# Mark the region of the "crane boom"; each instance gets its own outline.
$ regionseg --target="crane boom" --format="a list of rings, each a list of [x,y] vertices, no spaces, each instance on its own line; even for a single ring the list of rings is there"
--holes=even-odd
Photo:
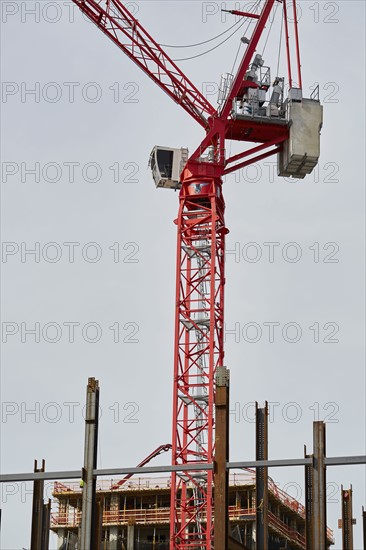
[[[208,128],[207,118],[214,115],[215,109],[203,95],[150,35],[120,0],[73,0],[83,13],[99,28],[158,85],[177,103],[181,105],[203,128]]]

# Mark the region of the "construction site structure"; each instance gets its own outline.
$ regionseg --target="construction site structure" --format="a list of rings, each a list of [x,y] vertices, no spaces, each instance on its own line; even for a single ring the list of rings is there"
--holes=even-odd
[[[342,550],[354,550],[353,535],[353,527],[356,523],[356,519],[353,516],[353,491],[352,486],[348,489],[344,489],[342,484],[341,489],[342,517],[339,521],[338,525],[342,530]]]
[[[170,550],[212,550],[214,546],[214,474],[210,466],[215,462],[215,426],[216,372],[224,366],[224,326],[225,238],[228,232],[225,222],[225,203],[223,195],[223,177],[228,174],[272,155],[278,155],[278,175],[302,179],[315,168],[320,154],[320,132],[322,125],[322,108],[318,97],[303,98],[296,0],[292,0],[294,20],[292,26],[287,14],[287,3],[276,0],[257,1],[247,12],[231,11],[239,20],[237,31],[247,24],[239,43],[244,51],[236,73],[224,74],[218,100],[219,107],[215,108],[120,0],[73,0],[83,13],[119,48],[172,99],[184,109],[205,131],[205,137],[190,156],[185,148],[155,147],[150,155],[150,164],[156,186],[180,190],[178,215],[175,221],[177,227],[175,319],[172,425],[172,466],[184,467],[183,472],[172,472],[170,511]],[[288,83],[280,74],[271,75],[270,68],[264,65],[262,37],[266,45],[277,12],[281,16],[286,51]],[[236,155],[227,156],[230,142],[246,142],[247,148]],[[291,54],[296,58],[296,83],[293,77]],[[199,473],[192,466],[207,465],[207,470]]]
[[[170,499],[171,481],[170,477],[133,477],[121,483],[117,480],[101,480],[97,482],[97,495],[102,501],[103,514],[102,521],[103,526],[99,549],[104,550],[168,550],[170,537]],[[305,509],[303,505],[280,488],[269,477],[268,482],[268,550],[305,550]],[[260,510],[256,502],[256,475],[254,471],[230,474],[228,508],[230,535],[239,542],[243,550],[256,550],[256,515]],[[51,519],[51,529],[58,536],[57,550],[76,550],[81,517],[82,499],[82,490],[77,482],[55,482],[53,496]],[[334,543],[333,532],[328,528],[327,533],[328,548]],[[187,488],[193,492],[195,487],[191,483]]]

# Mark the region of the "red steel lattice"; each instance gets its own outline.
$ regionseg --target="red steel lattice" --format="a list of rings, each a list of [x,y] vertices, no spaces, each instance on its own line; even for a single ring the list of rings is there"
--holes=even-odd
[[[180,207],[177,222],[178,230],[174,381],[173,404],[173,465],[187,464],[187,471],[182,475],[173,473],[171,495],[171,548],[211,548],[213,520],[213,472],[198,473],[189,471],[189,463],[212,463],[214,459],[214,410],[215,396],[214,377],[217,366],[223,365],[224,287],[224,260],[225,248],[224,239],[226,231],[224,219],[224,202],[222,196],[220,180],[211,179],[189,180],[181,186]]]

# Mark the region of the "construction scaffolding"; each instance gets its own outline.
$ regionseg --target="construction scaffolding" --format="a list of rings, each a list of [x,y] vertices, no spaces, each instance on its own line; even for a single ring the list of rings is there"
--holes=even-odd
[[[118,527],[118,535],[123,538],[123,534],[131,523],[136,526],[136,535],[152,536],[154,529],[169,540],[170,503],[169,499],[170,485],[170,477],[137,477],[117,489],[111,489],[117,484],[115,479],[99,481],[96,490],[103,503],[103,540],[109,540],[110,528]],[[268,488],[268,538],[271,544],[288,542],[292,548],[302,550],[306,548],[305,531],[305,509],[303,505],[280,488],[269,477]],[[243,473],[232,473],[229,477],[228,506],[229,532],[237,537],[248,548],[252,549],[255,541],[257,511],[261,508],[256,503],[256,476],[254,470]],[[75,533],[80,524],[82,513],[82,489],[75,483],[65,483],[55,482],[53,494],[54,498],[51,515],[51,529],[59,535],[60,545],[70,531]],[[333,532],[328,528],[327,535],[327,548],[334,543]]]

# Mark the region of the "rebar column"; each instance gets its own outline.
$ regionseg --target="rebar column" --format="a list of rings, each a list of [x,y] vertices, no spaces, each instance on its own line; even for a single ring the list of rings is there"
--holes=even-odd
[[[352,492],[353,494],[352,487],[349,489],[343,489],[343,485],[341,488],[342,502],[342,550],[353,550],[353,516],[352,503],[353,499]]]
[[[44,480],[35,480],[33,486],[33,494],[32,517],[31,537],[31,541],[30,550],[42,550],[42,533],[43,511]],[[34,462],[34,472],[45,472],[45,460],[42,460],[42,467],[38,469],[37,459]]]
[[[214,544],[216,549],[223,550],[228,550],[229,523],[228,516],[228,490],[229,476],[227,468],[227,463],[229,460],[229,370],[225,367],[217,367],[216,374],[216,391],[215,414],[216,420],[215,443],[215,461],[214,484]]]
[[[86,402],[85,428],[84,459],[82,505],[82,513],[80,531],[80,542],[79,547],[83,550],[94,550],[97,546],[93,528],[96,524],[96,479],[93,475],[93,470],[97,468],[98,423],[99,403],[99,382],[93,378],[89,378],[87,387]]]
[[[256,546],[257,550],[268,550],[268,467],[260,467],[256,469]],[[268,460],[268,403],[266,402],[264,408],[259,408],[256,402],[256,460]]]

